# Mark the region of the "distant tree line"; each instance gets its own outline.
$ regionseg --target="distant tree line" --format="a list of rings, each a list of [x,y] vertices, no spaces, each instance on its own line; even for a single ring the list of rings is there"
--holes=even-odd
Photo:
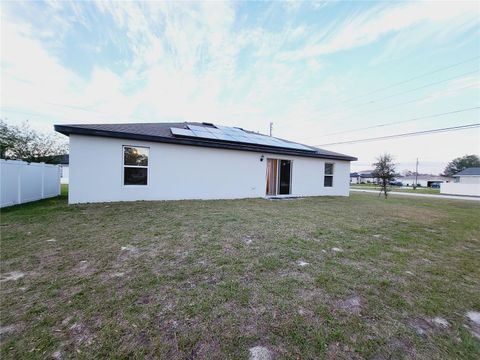
[[[43,134],[32,129],[28,121],[23,122],[20,126],[11,125],[4,120],[0,118],[0,158],[4,159],[21,160],[31,162],[55,162],[55,157],[68,153],[68,146],[65,140],[61,139],[54,134]]]

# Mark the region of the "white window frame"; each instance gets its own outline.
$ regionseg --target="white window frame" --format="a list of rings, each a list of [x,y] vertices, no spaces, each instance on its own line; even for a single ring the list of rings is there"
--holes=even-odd
[[[148,187],[150,183],[149,178],[149,165],[145,166],[141,165],[125,165],[125,148],[138,148],[147,149],[148,151],[148,164],[150,164],[150,147],[146,146],[130,145],[122,145],[122,155],[121,159],[122,167],[122,187],[131,188],[141,187],[142,188]],[[141,184],[133,185],[129,185],[125,184],[125,168],[146,168],[147,170],[147,184],[143,185]]]
[[[335,163],[327,162],[325,162],[324,165],[324,182],[323,186],[326,187],[333,187],[334,185],[334,179],[335,167]],[[325,178],[327,177],[331,177],[332,181],[331,182],[331,186],[327,186],[325,183]],[[327,165],[332,165],[332,170],[331,174],[327,174],[326,171],[325,173]]]

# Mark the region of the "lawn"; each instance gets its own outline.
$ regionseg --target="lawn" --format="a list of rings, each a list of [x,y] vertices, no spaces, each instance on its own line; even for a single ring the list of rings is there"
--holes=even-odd
[[[440,194],[440,189],[431,188],[425,187],[417,187],[417,189],[410,188],[406,188],[394,186],[390,186],[389,189],[393,192],[405,192],[409,193],[430,194]],[[354,184],[350,186],[350,188],[355,189],[372,190],[376,190],[380,191],[380,187],[376,185],[372,184]]]
[[[372,194],[354,194],[347,198],[330,197],[272,201],[260,199],[225,201],[138,202],[67,206],[65,196],[2,210],[1,218],[1,359],[36,358],[80,358],[247,359],[250,347],[261,346],[268,348],[275,358],[380,359],[479,359],[480,352],[480,325],[471,321],[472,311],[480,311],[480,205],[471,202],[417,198],[380,198]]]

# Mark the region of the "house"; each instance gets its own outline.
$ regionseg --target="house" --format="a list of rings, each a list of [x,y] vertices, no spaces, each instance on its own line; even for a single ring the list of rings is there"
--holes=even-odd
[[[352,172],[354,173],[350,173],[350,184],[358,184],[360,180],[360,175],[356,172]]]
[[[350,183],[353,184],[378,183],[378,179],[374,177],[373,172],[373,170],[365,170],[363,171],[355,172],[350,174]]]
[[[461,195],[474,196],[480,196],[480,167],[472,167],[463,170],[453,175],[453,182],[445,183],[441,184],[440,192],[443,194]]]
[[[69,203],[151,200],[203,199],[229,199],[240,198],[331,195],[349,196],[349,184],[350,162],[358,159],[353,157],[237,128],[204,123],[178,123],[93,124],[71,125],[55,125],[55,130],[68,136],[70,141]]]
[[[451,181],[453,178],[443,176],[439,176],[427,174],[418,174],[416,179],[415,174],[410,175],[398,176],[395,180],[400,182],[405,186],[414,186],[415,182],[419,187],[428,187],[437,186],[442,183]]]

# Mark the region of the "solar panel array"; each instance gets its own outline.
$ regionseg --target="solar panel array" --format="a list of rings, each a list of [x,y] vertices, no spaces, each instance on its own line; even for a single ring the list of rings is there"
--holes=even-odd
[[[244,130],[237,128],[222,126],[209,127],[205,126],[188,125],[188,129],[170,128],[173,135],[206,139],[254,144],[267,146],[287,148],[308,151],[316,151],[311,148],[300,144],[288,142],[283,140],[268,136],[252,133],[245,132]]]

